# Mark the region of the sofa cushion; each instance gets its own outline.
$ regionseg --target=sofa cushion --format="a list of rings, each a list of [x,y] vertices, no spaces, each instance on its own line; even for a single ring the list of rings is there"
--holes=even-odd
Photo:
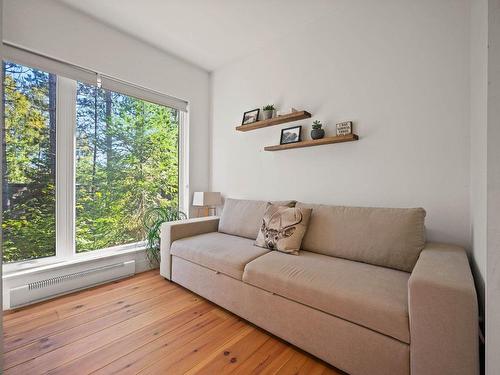
[[[297,255],[301,247],[302,240],[307,228],[311,213],[311,209],[282,206],[269,204],[263,217],[261,227],[255,243],[258,246],[291,254]]]
[[[409,344],[408,298],[408,284],[409,273],[304,251],[301,251],[298,256],[290,256],[277,252],[271,252],[255,259],[246,265],[243,277],[244,282],[292,300],[392,337]]]
[[[252,239],[255,240],[259,231],[262,222],[262,218],[267,208],[268,202],[266,201],[252,200],[246,200],[226,198],[219,223],[219,232]],[[272,203],[282,205],[289,205],[293,207],[295,205],[295,201],[281,201]]]
[[[334,206],[297,203],[297,207],[313,208],[308,229],[303,239],[302,248],[305,250],[323,254],[411,272],[425,243],[425,230],[424,226],[425,210],[421,208],[379,208]]]
[[[170,251],[172,255],[225,274],[235,278],[241,280],[245,265],[252,260],[268,252],[268,250],[253,245],[253,241],[245,238],[225,234],[217,232],[212,232],[176,240],[172,243]]]

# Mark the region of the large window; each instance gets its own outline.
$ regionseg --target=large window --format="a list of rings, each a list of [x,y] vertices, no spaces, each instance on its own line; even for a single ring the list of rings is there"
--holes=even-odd
[[[41,71],[8,62],[3,64],[4,82],[2,89],[5,113],[2,117],[2,160],[3,258],[4,262],[9,262],[55,255],[55,212],[56,208],[55,191],[56,153],[56,76]]]
[[[143,218],[148,209],[158,205],[179,207],[179,144],[183,115],[179,110],[106,89],[62,77],[12,62],[5,62],[2,92],[5,108],[2,125],[3,159],[2,172],[3,202],[3,262],[12,262],[54,256],[68,256],[78,253],[137,243],[144,241]]]
[[[82,252],[136,242],[145,239],[142,223],[145,212],[153,206],[160,204],[178,206],[178,116],[175,110],[118,93],[99,89],[94,86],[79,83],[77,91],[76,181],[76,251]]]

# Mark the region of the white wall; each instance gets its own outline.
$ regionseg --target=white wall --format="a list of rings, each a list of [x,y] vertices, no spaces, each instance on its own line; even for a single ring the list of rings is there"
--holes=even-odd
[[[190,191],[203,191],[207,189],[209,180],[208,162],[209,76],[206,71],[178,59],[119,32],[52,0],[6,0],[4,6],[4,40],[58,59],[84,67],[189,101],[190,111]]]
[[[332,2],[332,11],[321,22],[296,26],[300,32],[252,56],[216,70],[212,77],[212,113],[211,187],[227,196],[268,199],[297,199],[302,201],[349,205],[402,207],[421,206],[427,210],[428,239],[470,246],[470,223],[469,46],[469,3],[465,0],[413,1],[409,0],[371,1],[345,1]],[[279,143],[280,126],[244,133],[234,131],[244,111],[261,106],[273,102],[283,109],[292,107],[308,110],[314,115],[312,119],[286,125],[305,125],[305,134],[309,133],[312,120],[318,119],[328,123],[327,135],[333,135],[337,121],[354,120],[355,130],[360,136],[360,142],[324,146],[277,152],[263,152],[263,146]]]
[[[470,177],[471,184],[470,199],[471,209],[472,263],[474,274],[482,308],[484,308],[484,299],[486,272],[487,237],[487,123],[488,79],[488,0],[471,0],[470,15],[470,115],[471,158]]]
[[[488,67],[488,162],[488,241],[486,295],[486,374],[495,375],[500,372],[500,357],[498,353],[500,343],[500,224],[500,114],[500,0],[489,0],[489,44]]]

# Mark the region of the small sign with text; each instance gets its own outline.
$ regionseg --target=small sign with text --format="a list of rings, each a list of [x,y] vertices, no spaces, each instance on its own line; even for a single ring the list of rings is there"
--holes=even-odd
[[[346,121],[348,122],[343,122],[336,124],[336,134],[337,136],[348,135],[352,133],[352,121]]]

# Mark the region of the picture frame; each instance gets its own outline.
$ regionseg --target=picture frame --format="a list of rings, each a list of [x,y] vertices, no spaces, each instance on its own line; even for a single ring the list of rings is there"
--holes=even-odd
[[[352,121],[348,121],[344,122],[338,123],[336,125],[336,135],[339,136],[347,135],[352,134]]]
[[[294,143],[300,142],[301,140],[301,131],[302,127],[300,124],[299,126],[295,126],[287,128],[281,130],[280,145]]]
[[[256,109],[244,112],[242,120],[242,125],[248,125],[257,122],[259,117],[260,109],[261,108],[258,108]]]

